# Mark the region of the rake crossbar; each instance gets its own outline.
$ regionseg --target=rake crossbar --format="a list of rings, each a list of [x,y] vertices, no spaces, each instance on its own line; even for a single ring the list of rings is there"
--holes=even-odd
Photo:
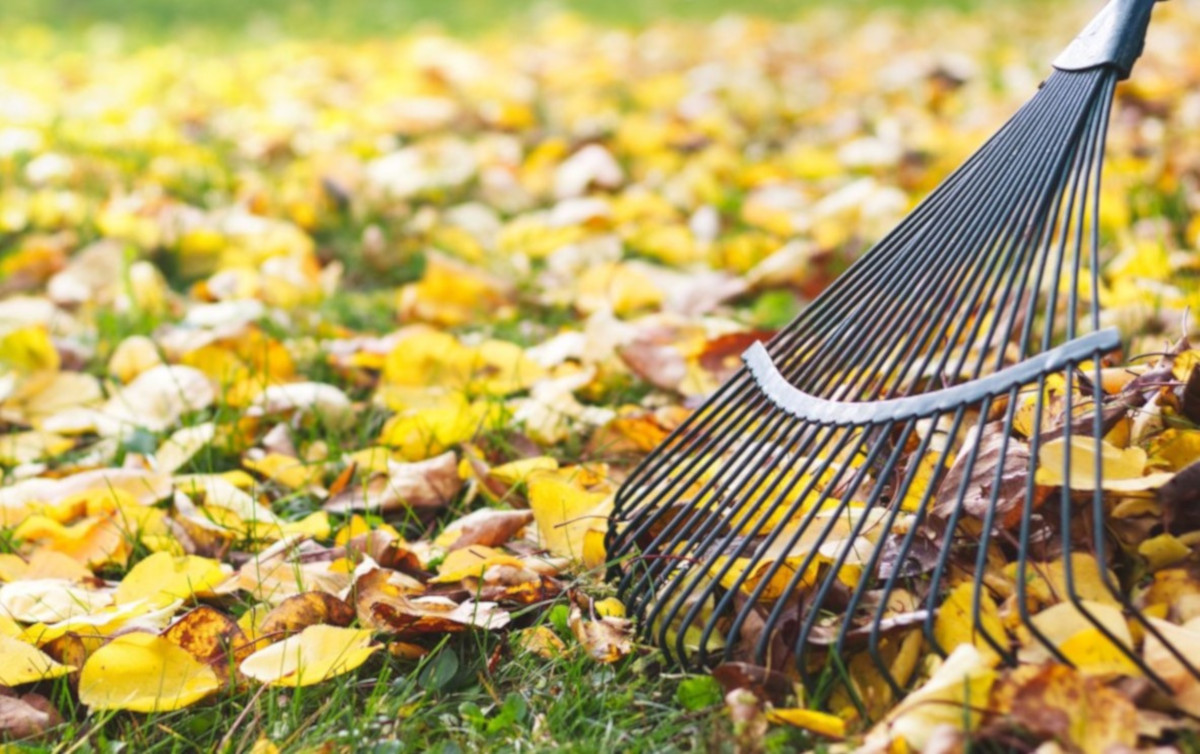
[[[1107,352],[1117,350],[1121,344],[1119,333],[1111,328],[1079,338],[978,380],[937,391],[904,398],[858,403],[832,401],[813,396],[797,389],[779,372],[766,349],[761,343],[752,344],[743,355],[743,360],[762,393],[776,406],[792,416],[814,424],[842,426],[857,424],[873,424],[922,417],[947,412],[961,405],[977,403],[987,397],[1001,394],[1034,381],[1041,374],[1060,371],[1087,358],[1096,351]]]

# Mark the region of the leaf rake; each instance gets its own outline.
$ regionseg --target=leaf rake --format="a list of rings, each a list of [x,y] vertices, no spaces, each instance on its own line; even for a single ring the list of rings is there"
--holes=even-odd
[[[811,688],[826,670],[863,651],[897,697],[911,677],[913,664],[896,661],[916,627],[930,649],[945,656],[946,629],[936,618],[952,601],[973,642],[1010,663],[1035,655],[1070,663],[1073,655],[1035,608],[1049,601],[1096,630],[1115,657],[1165,689],[1170,688],[1138,652],[1131,630],[1162,645],[1186,671],[1200,679],[1200,671],[1129,597],[1110,570],[1103,456],[1121,398],[1104,390],[1103,365],[1122,345],[1117,331],[1102,328],[1099,304],[1099,189],[1113,92],[1140,55],[1154,0],[1113,0],[1060,56],[1038,92],[995,135],[774,338],[746,350],[743,367],[637,467],[617,494],[607,541],[612,577],[644,633],[672,659],[695,669],[734,660],[796,671]],[[1013,641],[996,616],[997,597],[1014,600],[1025,642]],[[998,557],[1010,564],[1011,594],[998,594],[984,576]],[[1038,483],[1039,468],[1061,463],[1061,489]]]

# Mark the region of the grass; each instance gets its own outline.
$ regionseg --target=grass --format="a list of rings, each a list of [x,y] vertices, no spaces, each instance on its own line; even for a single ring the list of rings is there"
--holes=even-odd
[[[310,750],[326,744],[333,750],[375,753],[505,751],[644,752],[705,751],[725,749],[730,735],[715,706],[688,711],[675,699],[681,676],[666,675],[652,658],[631,658],[615,665],[599,665],[576,649],[563,659],[547,660],[514,647],[506,637],[445,638],[421,661],[397,659],[383,651],[356,672],[316,687],[291,689],[269,688],[229,693],[207,706],[157,714],[100,713],[87,724],[61,731],[61,742],[79,740],[78,752],[136,751],[140,752],[249,751],[260,738],[267,738],[284,751]],[[802,743],[802,737],[784,730],[766,741],[768,750],[783,751]],[[46,695],[59,702],[69,698],[64,683]],[[22,747],[29,752],[58,750],[53,744]],[[566,615],[564,605],[547,613]]]

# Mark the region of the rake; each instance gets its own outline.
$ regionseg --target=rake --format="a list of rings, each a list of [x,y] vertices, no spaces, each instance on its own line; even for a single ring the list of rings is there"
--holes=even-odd
[[[1102,329],[1099,305],[1099,187],[1113,90],[1140,55],[1154,0],[1113,0],[1054,62],[1054,71],[1012,119],[782,331],[745,351],[743,367],[635,468],[617,495],[607,540],[611,577],[642,631],[674,661],[694,669],[736,660],[796,672],[811,689],[854,653],[865,653],[897,696],[910,677],[896,668],[898,635],[919,627],[929,648],[945,656],[935,618],[952,585],[962,590],[959,606],[976,642],[1013,664],[1024,650],[990,614],[994,599],[984,573],[997,554],[1015,565],[1015,604],[1027,642],[1047,658],[1071,662],[1052,626],[1035,619],[1036,580],[1049,581],[1072,619],[1094,627],[1111,648],[1163,689],[1167,684],[1139,655],[1129,625],[1158,640],[1190,674],[1200,673],[1133,602],[1108,567],[1116,549],[1107,540],[1102,448],[1120,398],[1103,390],[1102,366],[1122,345],[1115,329]],[[1039,458],[1051,449],[1063,456],[1061,492],[1036,484]],[[1073,553],[1086,552],[1101,566],[1087,571]]]

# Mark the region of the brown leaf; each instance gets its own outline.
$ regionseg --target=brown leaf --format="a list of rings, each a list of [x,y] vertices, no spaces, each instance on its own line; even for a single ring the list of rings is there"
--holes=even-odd
[[[1200,423],[1200,368],[1193,367],[1182,390],[1181,403],[1182,413],[1194,423]]]
[[[403,575],[383,569],[375,569],[358,578],[355,585],[355,608],[361,625],[383,631],[389,631],[401,636],[408,636],[432,633],[450,633],[462,631],[472,626],[491,629],[500,629],[511,620],[509,614],[492,602],[468,600],[458,605],[450,596],[430,595],[418,596],[417,591],[425,589],[421,584]],[[467,596],[464,591],[458,596]]]
[[[504,544],[533,519],[533,513],[529,510],[520,510],[510,511],[491,509],[482,509],[473,512],[449,524],[437,540],[450,543],[445,546],[451,551],[474,545],[497,546]]]
[[[578,605],[571,608],[569,624],[577,639],[591,657],[599,662],[610,663],[618,661],[633,651],[632,628],[632,621],[622,618],[609,616],[594,620],[585,620]]]
[[[77,633],[68,632],[44,644],[40,648],[43,652],[59,663],[65,665],[72,666],[77,669],[67,676],[69,682],[72,687],[77,687],[80,671],[89,655],[89,651],[84,641]]]
[[[724,381],[744,365],[740,356],[755,342],[767,342],[775,335],[775,331],[766,331],[754,330],[727,334],[712,339],[707,342],[699,356],[699,364],[713,374],[718,380]]]
[[[325,592],[311,591],[288,597],[266,615],[260,627],[258,633],[274,640],[282,639],[299,632],[311,625],[326,624],[342,627],[348,626],[354,621],[355,611],[349,604],[333,595]]]
[[[1156,491],[1158,501],[1162,505],[1164,526],[1167,532],[1173,534],[1181,534],[1200,529],[1200,460],[1177,472],[1175,476]]]
[[[463,483],[458,474],[456,454],[450,451],[436,457],[412,463],[389,461],[387,473],[373,477],[364,485],[357,485],[329,498],[324,507],[330,512],[343,513],[358,511],[385,513],[408,509],[432,511],[443,507],[458,493]]]
[[[687,376],[687,364],[685,358],[672,341],[660,342],[645,336],[619,349],[618,354],[635,374],[658,388],[673,392],[677,391]]]
[[[796,694],[796,686],[785,674],[763,667],[743,662],[727,662],[716,667],[711,674],[720,683],[727,694],[739,689],[748,689],[759,699],[777,706],[783,706],[791,696]]]
[[[1011,719],[1020,727],[1039,736],[1056,740],[1070,748],[1088,754],[1101,754],[1117,747],[1133,747],[1137,742],[1137,710],[1129,700],[1094,677],[1088,677],[1069,667],[1059,664],[1048,664],[1017,688],[1012,702]]]
[[[45,697],[30,692],[20,697],[6,694],[0,696],[0,737],[7,740],[33,738],[64,722],[58,712]]]
[[[183,615],[164,631],[163,637],[185,650],[199,661],[209,666],[222,678],[230,669],[255,650],[242,630],[232,618],[209,606],[200,606]]]
[[[996,504],[996,514],[1001,526],[1012,526],[1018,521],[1023,507],[1030,466],[1029,446],[1018,438],[1004,435],[1001,423],[993,422],[982,428],[977,455],[968,441],[960,451],[955,462],[941,483],[933,509],[933,516],[948,518],[960,501],[968,515],[982,519],[987,515],[996,483],[997,467],[1000,467],[999,492]],[[971,455],[976,456],[964,489],[963,482]],[[1036,507],[1040,500],[1035,500]]]

